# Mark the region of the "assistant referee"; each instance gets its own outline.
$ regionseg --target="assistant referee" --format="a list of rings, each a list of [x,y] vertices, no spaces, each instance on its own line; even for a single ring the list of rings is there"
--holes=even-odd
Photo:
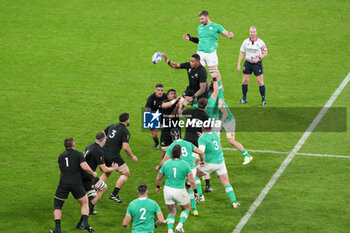
[[[263,79],[263,70],[262,59],[267,56],[267,49],[265,44],[262,40],[257,37],[257,30],[255,26],[251,26],[249,31],[250,37],[243,42],[241,47],[238,61],[237,70],[240,71],[241,69],[241,62],[245,53],[245,61],[244,65],[243,74],[242,88],[243,98],[237,104],[243,104],[247,103],[248,84],[250,76],[253,71],[255,76],[256,76],[259,87],[259,89],[262,99],[262,105],[266,107],[265,92],[265,87]]]

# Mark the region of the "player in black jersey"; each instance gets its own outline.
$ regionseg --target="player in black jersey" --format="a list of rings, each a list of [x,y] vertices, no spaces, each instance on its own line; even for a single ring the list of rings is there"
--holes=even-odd
[[[119,116],[119,123],[108,126],[104,131],[107,137],[104,147],[102,148],[103,154],[105,160],[105,164],[109,167],[111,166],[113,162],[118,163],[119,167],[117,171],[121,174],[117,181],[114,189],[112,194],[110,195],[110,199],[118,203],[122,203],[122,200],[120,200],[118,195],[119,191],[122,187],[130,175],[129,169],[125,161],[121,158],[120,153],[121,148],[137,163],[138,159],[132,152],[130,148],[129,143],[130,134],[127,128],[130,122],[129,115],[128,113],[124,113]],[[106,172],[99,178],[105,182],[109,176],[110,176],[111,172]]]
[[[201,65],[200,60],[200,56],[197,54],[193,54],[190,59],[190,62],[182,63],[178,63],[170,61],[167,56],[163,53],[164,60],[170,67],[180,69],[186,69],[188,76],[189,84],[184,93],[184,98],[181,98],[179,102],[179,108],[181,112],[183,106],[187,105],[187,103],[191,104],[195,103],[195,100],[203,97],[207,98],[208,94],[207,79],[207,72],[205,68]]]
[[[104,131],[97,133],[95,138],[95,142],[88,145],[85,150],[84,153],[85,160],[93,171],[95,171],[98,166],[103,173],[111,172],[119,168],[118,164],[112,163],[112,167],[107,167],[103,158],[102,152],[101,148],[105,145],[106,137]],[[97,211],[94,210],[94,207],[103,194],[107,190],[107,186],[104,181],[100,180],[97,176],[97,178],[92,177],[92,176],[84,171],[82,175],[83,179],[83,184],[88,196],[89,202],[89,206],[90,214],[93,215],[97,214]]]
[[[149,96],[146,103],[145,107],[145,111],[154,111],[161,110],[161,106],[163,102],[164,101],[168,98],[167,97],[164,93],[164,87],[162,84],[158,84],[155,86],[155,90],[154,93]],[[154,149],[159,149],[159,142],[158,133],[158,129],[150,129],[152,136],[153,139],[155,143],[154,145]]]
[[[54,210],[55,228],[50,230],[51,233],[61,233],[61,226],[60,224],[62,216],[62,207],[70,192],[79,203],[81,206],[81,218],[76,228],[82,229],[87,229],[90,233],[95,231],[89,226],[88,221],[89,210],[88,199],[82,183],[81,169],[85,170],[89,174],[94,177],[97,177],[97,173],[93,171],[85,161],[82,153],[75,150],[75,144],[73,138],[66,138],[64,143],[66,150],[58,157],[58,161],[60,170],[60,181],[55,194],[54,201]]]
[[[171,129],[176,128],[181,130],[179,126],[178,125],[179,121],[179,117],[174,113],[177,113],[177,104],[180,98],[180,97],[176,98],[176,90],[174,89],[169,89],[167,93],[167,99],[162,103],[161,107],[162,119],[161,140],[161,160],[162,160],[168,147],[172,142],[172,138],[170,132]],[[180,135],[181,135],[181,131],[180,130]]]

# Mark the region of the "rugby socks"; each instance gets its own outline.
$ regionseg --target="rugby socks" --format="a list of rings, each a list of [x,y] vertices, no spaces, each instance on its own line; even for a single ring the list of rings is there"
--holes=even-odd
[[[261,86],[259,86],[259,90],[262,98],[262,101],[265,101],[265,85]]]
[[[250,157],[249,153],[244,149],[245,150],[241,151],[241,154],[246,157]]]
[[[246,100],[247,99],[248,85],[249,84],[242,84],[242,90],[243,96],[243,100]]]
[[[206,187],[210,187],[210,179],[205,179],[206,185]]]
[[[89,212],[92,213],[94,209],[94,204],[91,203],[91,201],[96,197],[88,197],[89,201]]]
[[[112,194],[115,196],[117,196],[120,189],[120,188],[115,187]]]
[[[166,221],[167,221],[168,230],[171,229],[173,229],[175,221],[175,217],[176,216],[172,215],[169,214]]]
[[[197,189],[199,196],[202,196],[203,195],[201,187],[201,182],[199,177],[195,177],[195,180]]]
[[[197,209],[196,206],[196,201],[194,196],[194,192],[195,191],[191,190],[186,191],[188,192],[190,199],[191,205],[191,209],[192,211]]]
[[[237,202],[236,199],[234,192],[234,191],[231,185],[230,184],[225,186],[225,191],[226,193],[229,197],[231,201],[231,203],[233,202]]]
[[[56,229],[60,229],[61,227],[61,220],[59,219],[55,219],[55,227]]]
[[[187,219],[188,215],[189,215],[189,211],[185,209],[185,210],[182,211],[180,215],[180,221],[178,225],[179,227],[179,224],[182,228],[182,226]]]

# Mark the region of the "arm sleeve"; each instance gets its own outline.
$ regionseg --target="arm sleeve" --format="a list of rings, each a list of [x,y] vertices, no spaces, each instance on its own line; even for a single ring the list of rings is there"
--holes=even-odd
[[[145,107],[147,108],[151,108],[152,106],[152,101],[151,96],[149,96],[146,103]]]
[[[200,76],[200,83],[207,82],[207,73],[205,68],[201,69],[199,76]]]
[[[126,214],[132,216],[131,211],[130,203],[127,209]]]
[[[127,142],[128,143],[129,142],[130,134],[127,130],[123,135],[122,138],[122,142]]]
[[[105,162],[103,158],[102,152],[98,154],[96,160],[96,164],[99,165],[106,163]]]
[[[184,62],[186,63],[180,63],[180,69],[186,69],[190,68],[190,63],[188,62]]]
[[[199,38],[197,37],[193,37],[189,35],[191,34],[186,34],[189,36],[189,40],[193,42],[194,43],[199,43]]]
[[[155,207],[155,213],[159,213],[161,210],[158,204],[154,201]]]
[[[198,142],[198,146],[203,145],[205,146],[206,145],[205,142],[204,138],[201,136],[200,138],[199,136]]]
[[[81,163],[85,162],[85,157],[84,159],[83,153],[79,152],[79,162]]]
[[[261,49],[262,53],[267,53],[267,48],[264,42],[262,40],[261,43]]]
[[[164,166],[165,168],[164,164],[166,163],[164,163],[159,172],[163,174],[164,176]]]
[[[225,30],[223,26],[218,24],[217,26],[219,27],[217,28],[219,33],[221,33]]]
[[[246,51],[246,45],[245,41],[244,41],[241,46],[240,51],[241,52],[245,53]]]

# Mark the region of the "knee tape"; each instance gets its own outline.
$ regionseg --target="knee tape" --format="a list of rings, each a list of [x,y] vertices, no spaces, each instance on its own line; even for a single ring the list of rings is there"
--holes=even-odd
[[[64,203],[65,202],[56,198],[54,198],[54,209],[56,210],[57,209],[61,210]]]
[[[118,178],[124,181],[127,181],[128,177],[124,175],[122,175]]]
[[[235,137],[234,133],[230,132],[226,133],[227,140],[228,139],[234,139]]]
[[[107,186],[104,181],[100,180],[98,181],[102,183],[97,187],[95,184],[95,187],[98,192],[99,191],[103,190],[103,189],[107,188]]]
[[[209,73],[213,73],[218,71],[218,68],[209,68]]]
[[[89,199],[92,199],[96,197],[97,195],[96,191],[94,188],[93,190],[89,190],[87,193]]]

